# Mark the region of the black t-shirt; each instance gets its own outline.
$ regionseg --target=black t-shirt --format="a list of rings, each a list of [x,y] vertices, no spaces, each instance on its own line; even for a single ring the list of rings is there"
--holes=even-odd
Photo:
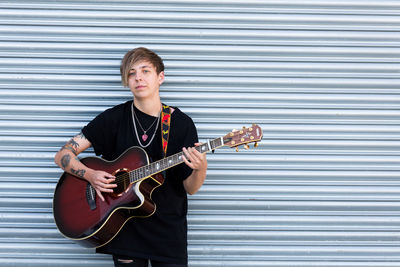
[[[189,176],[193,170],[183,163],[167,170],[164,183],[152,192],[152,199],[157,205],[155,214],[147,218],[133,218],[129,220],[115,238],[106,245],[98,248],[97,252],[117,255],[126,258],[133,257],[144,258],[172,263],[187,263],[187,195],[183,185],[183,180]],[[132,100],[102,112],[82,129],[83,134],[91,143],[96,154],[107,160],[114,160],[130,147],[139,145],[134,128],[131,110]],[[175,111],[171,115],[170,133],[167,151],[167,156],[181,152],[183,147],[192,147],[198,140],[196,128],[191,118],[174,106]],[[154,138],[149,146],[144,148],[151,162],[163,158],[161,140],[161,128],[159,124]],[[135,113],[142,127],[146,130],[155,121],[156,117],[150,116],[135,108]],[[147,132],[148,138],[145,142],[141,141],[144,146],[149,142],[153,135],[156,126],[156,122]],[[143,132],[136,120],[136,126],[139,136],[142,136]]]

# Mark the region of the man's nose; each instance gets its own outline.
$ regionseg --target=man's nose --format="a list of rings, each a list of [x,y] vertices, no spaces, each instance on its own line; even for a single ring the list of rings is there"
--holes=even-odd
[[[142,75],[140,73],[136,73],[134,76],[135,80],[141,80],[142,79]]]

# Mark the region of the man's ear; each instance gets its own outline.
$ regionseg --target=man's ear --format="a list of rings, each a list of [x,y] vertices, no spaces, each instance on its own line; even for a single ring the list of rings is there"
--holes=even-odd
[[[159,85],[160,85],[164,82],[165,76],[164,71],[160,72],[158,75],[159,81]]]

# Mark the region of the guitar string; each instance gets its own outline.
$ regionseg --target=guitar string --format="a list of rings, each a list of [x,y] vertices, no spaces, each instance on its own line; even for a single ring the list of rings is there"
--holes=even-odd
[[[162,171],[152,173],[152,174],[142,177],[138,178],[134,178],[134,179],[135,180],[131,181],[130,173],[134,172],[138,172],[138,170],[142,169],[144,170],[141,170],[140,174],[143,174],[146,169],[145,168],[146,166],[150,166],[157,162],[160,162],[166,159],[175,157],[179,155],[183,155],[183,152],[181,152],[176,154],[158,161],[152,163],[148,165],[140,167],[136,169],[120,175],[116,177],[116,185],[117,184],[121,184],[121,183],[125,184],[125,181],[129,180],[129,184],[138,182]],[[205,151],[207,152],[213,150],[224,144],[223,142],[219,143],[217,142],[221,139],[220,138],[216,138],[218,139],[208,141],[210,145],[209,150]],[[195,148],[197,149],[197,150],[201,148],[201,146],[199,146]],[[150,171],[154,168],[149,167]],[[181,162],[177,162],[178,164],[182,163],[182,160]],[[168,169],[170,167],[168,167],[164,169]],[[147,171],[149,171],[148,168]],[[118,178],[119,181],[117,181]]]
[[[115,182],[121,184],[123,184],[128,180],[131,182],[131,178],[129,174],[132,172],[139,172],[139,174],[146,173],[146,171],[149,172],[147,171],[154,169],[151,167],[145,168],[146,166],[142,166],[134,170],[120,175],[116,177],[116,178],[120,177],[119,182]],[[168,158],[164,158],[164,159],[154,162],[147,166],[149,166],[153,165],[158,162],[159,163],[165,159],[169,159]],[[170,157],[178,157],[184,153],[180,152]],[[147,175],[138,179],[139,180],[142,178],[144,178],[160,172],[161,172],[160,170],[159,172],[153,173],[147,176]],[[135,178],[132,182],[136,182],[136,180]],[[161,165],[163,165],[162,163]],[[167,163],[166,165],[168,165]]]
[[[116,177],[116,181],[115,184],[119,185],[123,184],[121,185],[125,184],[126,181],[129,181],[129,184],[134,183],[136,183],[143,179],[155,174],[156,174],[162,171],[153,173],[147,176],[141,177],[137,179],[135,177],[132,182],[131,180],[130,173],[134,172],[138,172],[138,170],[143,169],[143,170],[139,172],[144,173],[145,173],[145,167],[147,166],[143,166],[136,169],[126,173],[120,175]],[[183,152],[181,152],[171,156],[152,163],[150,165],[146,165],[149,166],[153,165],[157,162],[159,162],[174,156],[179,158],[179,156],[183,155]],[[215,148],[215,141],[220,138],[218,138],[215,140],[210,141]],[[150,166],[149,169],[152,169]]]
[[[132,182],[131,180],[130,173],[134,172],[138,172],[138,170],[142,169],[144,169],[139,172],[141,173],[145,173],[146,167],[145,169],[146,166],[143,166],[136,169],[126,173],[120,175],[116,177],[116,184],[125,184],[126,181],[129,180],[129,184],[132,183],[137,183],[137,182],[160,172],[153,172],[152,174],[142,177],[138,178],[134,178]],[[171,156],[152,163],[150,165],[146,165],[149,166],[153,165],[158,162],[159,163],[164,160],[164,161],[169,158],[178,157],[179,159],[179,156],[183,155],[183,152],[181,152]],[[214,149],[218,147],[218,143],[217,146],[215,143],[220,140],[218,138],[214,140],[211,140],[210,143],[211,147],[214,147]],[[152,169],[154,168],[148,167],[148,169]],[[119,178],[119,181],[117,181],[117,178]],[[200,146],[196,148],[200,148]],[[206,152],[209,151],[208,149]]]
[[[145,165],[136,169],[126,173],[120,175],[116,177],[116,184],[125,184],[125,181],[129,180],[130,183],[135,183],[142,179],[158,173],[162,171],[160,171],[155,173],[150,174],[150,175],[138,178],[137,180],[135,177],[133,181],[131,181],[130,173],[133,172],[139,172],[139,174],[145,173],[146,171]],[[184,154],[181,152],[170,157],[176,156],[175,157]],[[161,161],[163,160],[159,160],[159,161],[154,162],[147,166],[150,166],[157,162]],[[148,167],[148,168],[149,170],[154,168]],[[117,181],[117,178],[120,178],[119,181]],[[143,169],[140,171],[138,170]]]
[[[161,161],[171,158],[176,157],[178,158],[183,155],[183,151],[178,153],[171,156],[160,160],[152,163],[149,165],[143,166],[131,171],[120,175],[115,178],[121,177],[119,178],[121,178],[119,182],[121,185],[121,183],[125,183],[126,179],[130,181],[130,177],[129,173],[133,172],[137,172],[141,169],[142,169],[139,173],[141,174],[153,169],[152,167],[148,167],[147,169],[147,171],[145,167],[153,165],[158,162],[160,164]],[[162,171],[161,169],[159,172],[154,172],[152,173],[153,174],[147,175],[138,179],[139,180],[143,178],[145,178],[158,173]],[[136,179],[134,179],[133,182],[136,182]],[[177,163],[181,163],[182,161],[181,162],[177,161]],[[163,165],[162,163],[161,165]],[[168,165],[167,163],[166,165]]]

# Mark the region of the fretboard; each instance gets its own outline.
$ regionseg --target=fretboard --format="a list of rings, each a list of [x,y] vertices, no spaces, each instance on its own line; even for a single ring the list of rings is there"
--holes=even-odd
[[[141,179],[161,172],[184,162],[182,156],[184,152],[180,152],[175,154],[154,162],[134,170],[129,172],[129,178],[131,183],[137,181]],[[199,152],[204,153],[211,151],[224,145],[223,141],[223,137],[214,139],[194,148]]]

